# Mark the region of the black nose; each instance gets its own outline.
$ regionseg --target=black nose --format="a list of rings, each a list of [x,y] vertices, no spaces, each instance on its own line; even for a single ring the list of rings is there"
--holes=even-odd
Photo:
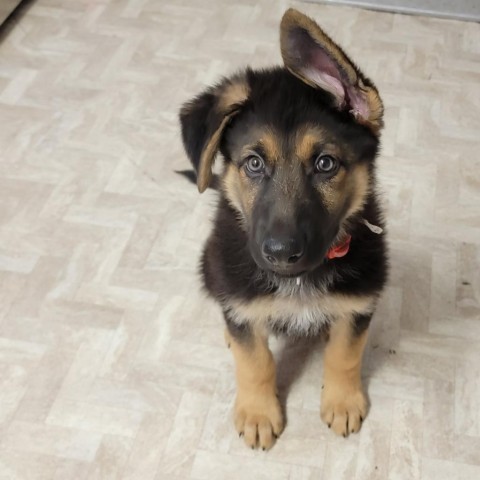
[[[288,238],[274,238],[270,237],[265,240],[262,245],[262,253],[265,259],[272,265],[284,267],[294,264],[300,260],[304,253],[304,242],[302,239]]]

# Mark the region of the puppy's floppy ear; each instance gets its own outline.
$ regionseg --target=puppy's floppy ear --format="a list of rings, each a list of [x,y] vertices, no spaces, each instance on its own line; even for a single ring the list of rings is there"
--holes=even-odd
[[[383,105],[377,90],[371,81],[364,76],[338,45],[333,42],[312,19],[293,9],[288,9],[283,17],[281,24],[281,46],[282,56],[286,67],[295,75],[309,85],[328,91],[334,98],[338,109],[350,111],[355,117],[357,122],[367,125],[376,135],[383,126]]]
[[[240,74],[224,80],[219,84],[207,90],[182,106],[180,113],[180,118],[182,130],[182,135],[184,146],[189,158],[197,173],[197,184],[200,194],[207,189],[212,179],[212,168],[225,128],[231,120],[238,112],[249,96],[249,89],[246,74]]]

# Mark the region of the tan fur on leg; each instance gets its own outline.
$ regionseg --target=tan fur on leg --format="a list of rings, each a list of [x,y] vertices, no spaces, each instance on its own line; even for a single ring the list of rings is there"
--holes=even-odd
[[[321,406],[321,419],[338,434],[346,436],[350,433],[358,432],[367,412],[367,401],[362,389],[361,376],[361,366],[363,353],[367,338],[367,330],[358,336],[354,335],[350,318],[343,318],[337,320],[331,327],[329,340],[324,353],[324,375]]]
[[[276,393],[276,376],[274,360],[269,348],[267,335],[257,331],[252,333],[252,337],[245,341],[239,341],[229,334],[226,335],[235,360],[236,369],[237,389],[234,418],[235,426],[240,435],[244,435],[245,443],[252,448],[260,447],[264,449],[270,449],[275,439],[283,429],[283,417],[281,409]]]

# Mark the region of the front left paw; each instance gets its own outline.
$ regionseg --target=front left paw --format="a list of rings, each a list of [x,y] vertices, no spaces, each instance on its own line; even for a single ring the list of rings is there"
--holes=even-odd
[[[329,382],[325,384],[322,391],[321,408],[321,419],[336,433],[345,437],[352,433],[358,432],[367,413],[368,405],[366,398],[362,390],[361,386],[355,387],[348,384],[336,383]]]

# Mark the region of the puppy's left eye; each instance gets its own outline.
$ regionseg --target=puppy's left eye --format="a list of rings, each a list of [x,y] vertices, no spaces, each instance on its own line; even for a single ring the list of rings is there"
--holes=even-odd
[[[339,166],[339,162],[335,158],[330,155],[321,154],[317,157],[315,161],[314,168],[315,173],[319,173],[324,174],[331,176],[338,170]]]

